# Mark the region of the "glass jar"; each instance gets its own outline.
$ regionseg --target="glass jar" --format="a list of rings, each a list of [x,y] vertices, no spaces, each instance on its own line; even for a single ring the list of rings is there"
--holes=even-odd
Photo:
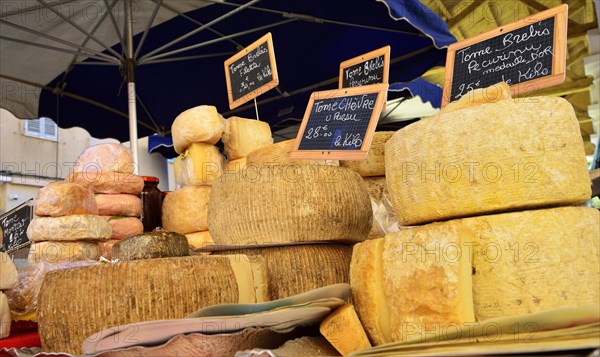
[[[140,196],[142,203],[142,213],[141,220],[143,224],[145,232],[153,231],[156,228],[162,228],[162,194],[158,187],[159,181],[158,177],[146,176],[142,176],[144,181],[144,187]]]

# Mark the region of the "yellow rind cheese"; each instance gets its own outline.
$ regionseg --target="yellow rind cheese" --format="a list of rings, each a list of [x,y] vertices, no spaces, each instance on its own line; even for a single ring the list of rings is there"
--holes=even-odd
[[[344,160],[340,161],[340,166],[352,169],[364,177],[377,176],[385,176],[385,144],[394,133],[393,131],[384,131],[382,132],[375,132],[373,138],[372,143],[367,156],[365,160]]]
[[[164,230],[177,232],[183,234],[208,230],[208,206],[211,190],[211,186],[187,186],[170,193],[164,198],[162,208],[162,222]]]
[[[225,151],[229,160],[232,160],[248,156],[249,153],[264,146],[272,144],[272,136],[269,123],[257,120],[238,117],[231,117],[225,120],[225,128],[222,139]]]
[[[355,351],[366,349],[372,347],[358,317],[352,304],[346,304],[333,312],[320,323],[320,332],[336,349],[342,356],[346,356]]]

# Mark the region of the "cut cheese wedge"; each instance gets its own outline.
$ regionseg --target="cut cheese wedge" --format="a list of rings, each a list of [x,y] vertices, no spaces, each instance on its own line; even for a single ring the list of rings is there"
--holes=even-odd
[[[266,301],[266,274],[263,261],[258,258],[250,259],[239,256],[197,256],[138,260],[113,264],[100,264],[80,268],[56,270],[47,274],[40,290],[38,301],[38,322],[43,351],[81,354],[82,341],[97,332],[111,327],[129,324],[135,328],[135,322],[168,319],[180,319],[203,307],[216,304],[231,303],[253,303]]]
[[[43,242],[33,243],[29,251],[28,260],[29,264],[35,264],[40,262],[59,263],[87,260],[98,260],[101,254],[100,251],[99,243],[95,242],[75,241],[77,242]]]
[[[355,351],[366,349],[372,347],[358,317],[353,305],[348,304],[339,308],[322,321],[320,325],[320,332],[336,349],[342,356],[346,356]]]
[[[385,131],[381,132],[375,132],[367,157],[363,160],[344,160],[340,161],[340,166],[352,169],[364,177],[377,176],[385,176],[385,144],[394,133],[393,131]]]
[[[590,178],[578,121],[570,103],[560,97],[533,97],[523,101],[503,100],[439,114],[398,130],[386,144],[386,180],[400,225],[411,225],[496,212],[537,208],[552,205],[566,205],[586,202],[591,196]]]
[[[256,244],[275,244],[299,242],[314,242],[333,241],[356,242],[365,240],[372,224],[372,208],[363,180],[358,174],[348,169],[332,166],[310,165],[282,165],[255,167],[248,165],[241,175],[226,176],[213,184],[208,210],[208,224],[211,235],[216,244],[233,245]],[[185,214],[187,218],[192,216],[190,204],[185,204]],[[203,201],[198,199],[193,202],[196,207],[200,207]],[[166,203],[172,193],[167,196],[163,207],[163,224]],[[200,227],[183,233],[204,230]]]
[[[212,145],[221,139],[224,129],[224,120],[214,106],[202,105],[187,110],[178,115],[173,122],[171,127],[174,149],[179,155],[193,143],[198,142],[206,143]]]
[[[225,122],[225,130],[223,134],[222,140],[224,144],[225,151],[229,160],[237,159],[248,156],[249,153],[264,146],[272,144],[272,136],[269,123],[257,120],[238,117],[230,117]]]
[[[209,185],[221,176],[223,171],[224,159],[218,148],[212,145],[203,143],[193,143],[176,158],[174,162],[174,167],[175,183],[181,186],[194,185]]]
[[[205,246],[215,244],[211,236],[209,231],[202,231],[200,232],[194,232],[185,234],[189,245],[194,249],[199,249],[205,247]]]
[[[208,207],[211,190],[211,186],[187,186],[169,193],[164,199],[162,207],[162,222],[164,230],[177,232],[183,234],[208,230]]]
[[[65,241],[88,240],[107,240],[111,237],[112,229],[108,222],[102,217],[95,215],[72,215],[60,217],[35,217],[30,223],[27,229],[27,235],[30,241],[34,242],[49,241]]]

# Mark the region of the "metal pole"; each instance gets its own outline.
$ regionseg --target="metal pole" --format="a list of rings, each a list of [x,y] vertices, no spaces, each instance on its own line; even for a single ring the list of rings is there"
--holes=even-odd
[[[130,148],[132,152],[135,168],[134,173],[139,174],[138,145],[137,118],[136,101],[136,95],[134,73],[135,65],[133,55],[133,41],[132,0],[128,0],[125,4],[126,30],[125,39],[127,47],[127,58],[125,59],[126,65],[125,67],[128,85],[128,98],[129,120],[129,126]]]

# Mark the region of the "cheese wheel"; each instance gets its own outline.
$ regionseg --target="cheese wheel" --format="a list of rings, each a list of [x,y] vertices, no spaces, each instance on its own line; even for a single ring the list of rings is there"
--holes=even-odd
[[[209,144],[214,144],[221,139],[224,129],[224,120],[217,111],[215,106],[202,105],[187,110],[178,115],[173,122],[171,129],[174,147],[175,150],[179,155],[193,143],[197,142],[201,142]]]
[[[315,165],[282,165],[257,168],[243,170],[243,175],[233,176],[229,175],[214,183],[208,207],[208,224],[211,235],[216,244],[234,245],[255,244],[276,244],[298,242],[334,241],[355,242],[365,240],[372,224],[372,208],[363,180],[353,171],[339,167]]]
[[[142,204],[141,200],[138,196],[129,194],[98,194],[94,196],[98,207],[98,214],[104,216],[125,216],[140,217],[142,210]]]
[[[340,161],[340,166],[352,169],[364,177],[377,176],[385,176],[385,144],[395,132],[391,131],[386,131],[382,132],[375,132],[367,157],[363,160],[344,160]]]
[[[10,335],[11,321],[11,314],[7,297],[0,291],[0,339],[8,337]]]
[[[213,181],[221,176],[223,171],[224,159],[218,148],[212,145],[203,143],[192,143],[181,155],[176,158],[173,165],[175,180],[176,184],[181,186],[194,185],[210,185]]]
[[[472,243],[474,236],[470,230],[454,222],[443,222],[387,234],[385,238],[367,241],[355,246],[350,273],[353,296],[359,316],[372,341],[377,345],[390,342],[406,341],[440,327],[454,326],[475,321],[473,306],[471,264],[471,255],[462,252],[462,248]]]
[[[211,255],[232,254],[236,253],[246,255],[251,260],[261,256],[266,263],[267,275],[269,283],[268,287],[270,300],[280,299],[329,285],[340,283],[349,283],[349,270],[352,253],[352,246],[333,244],[308,244],[306,245],[297,245],[257,248],[247,248],[212,252]]]
[[[199,256],[147,259],[111,264],[100,264],[79,268],[55,270],[47,274],[42,284],[38,299],[38,321],[42,347],[45,352],[58,352],[80,354],[83,340],[100,331],[112,327],[144,321],[170,319],[181,319],[203,307],[227,303],[254,303],[266,301],[266,273],[260,259],[251,260],[241,256]]]
[[[476,236],[476,241],[472,248],[474,259],[473,292],[476,316],[478,320],[521,315],[570,306],[600,305],[600,291],[597,286],[600,279],[600,211],[587,207],[562,207],[483,216],[461,219],[460,223],[473,231]]]
[[[101,216],[110,224],[112,232],[110,239],[115,239],[119,240],[134,236],[140,234],[144,232],[143,224],[139,218],[135,217],[113,216]]]
[[[28,260],[29,264],[35,264],[40,262],[59,263],[87,260],[98,260],[101,254],[99,244],[95,242],[78,241],[72,242],[48,241],[50,242],[42,242],[32,243],[31,247],[29,251]]]
[[[169,193],[164,199],[162,207],[162,222],[164,230],[185,234],[195,232],[208,230],[208,206],[211,190],[211,186],[187,186]]]
[[[225,151],[229,160],[245,157],[251,152],[265,146],[273,143],[270,127],[268,123],[257,120],[238,117],[230,117],[225,122],[225,129],[222,138]]]
[[[149,232],[130,237],[119,242],[113,246],[112,257],[121,261],[125,261],[142,259],[163,258],[170,257],[189,256],[189,250],[188,242],[185,236],[175,232],[158,231],[154,232]]]
[[[342,356],[346,356],[355,351],[371,348],[371,344],[352,304],[346,304],[336,310],[321,322],[319,329],[321,333],[336,349]]]
[[[301,165],[310,164],[315,164],[339,166],[339,160],[311,160],[291,159],[290,154],[294,149],[296,141],[295,139],[290,139],[262,147],[253,151],[248,154],[246,163],[247,165],[251,164],[260,166],[263,165],[292,164],[297,164]]]
[[[98,214],[98,209],[92,192],[88,189],[77,184],[66,182],[52,182],[40,189],[36,196],[34,213],[38,216],[49,216],[56,217],[69,215],[86,214]]]
[[[104,172],[108,171],[125,173],[130,174],[135,172],[135,164],[130,151],[128,148],[121,144],[101,144],[92,146],[83,151],[83,152],[78,158],[74,168],[74,172]]]
[[[185,234],[189,245],[193,249],[197,249],[205,247],[205,246],[215,244],[211,236],[209,231],[203,231],[201,232],[194,232]]]
[[[225,171],[238,171],[242,169],[246,166],[246,164],[247,160],[246,157],[242,158],[241,158],[233,160],[229,160],[226,165],[225,167]]]
[[[428,222],[510,210],[517,210],[554,205],[567,205],[585,202],[591,198],[590,180],[578,122],[571,104],[561,97],[533,97],[524,102],[506,100],[465,108],[425,119],[398,130],[386,144],[386,182],[400,225],[414,225]]]
[[[0,252],[0,290],[6,290],[11,289],[17,285],[18,281],[18,273],[16,268],[12,260],[9,255],[4,252]]]
[[[76,172],[69,175],[64,181],[76,183],[91,190],[95,193],[116,194],[126,194],[139,195],[143,189],[144,185],[143,177],[137,175],[114,172],[80,172]]]
[[[509,85],[504,82],[501,82],[485,88],[479,88],[466,93],[458,100],[447,104],[441,109],[441,113],[446,113],[462,109],[467,107],[476,106],[481,104],[497,102],[498,101],[512,98]]]
[[[111,227],[107,221],[101,217],[96,215],[72,215],[60,217],[34,217],[27,228],[27,235],[30,241],[34,242],[49,241],[64,241],[87,240],[108,240],[111,236],[112,231]]]
[[[113,239],[109,239],[111,240],[100,242],[98,243],[100,251],[101,256],[109,260],[112,260],[112,249],[115,244],[121,240]]]

